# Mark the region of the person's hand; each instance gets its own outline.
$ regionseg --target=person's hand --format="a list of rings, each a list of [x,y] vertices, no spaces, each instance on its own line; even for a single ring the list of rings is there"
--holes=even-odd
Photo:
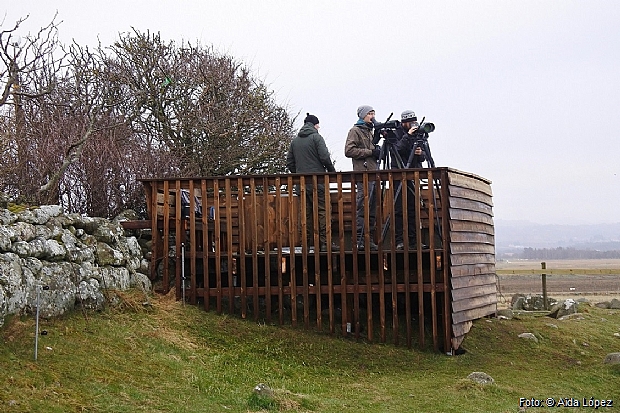
[[[418,146],[418,147],[415,148],[414,154],[418,156],[422,155],[423,153],[422,148]]]
[[[408,132],[409,135],[413,135],[418,129],[419,128],[419,124],[416,123],[418,122],[414,122]]]
[[[372,154],[374,158],[378,160],[380,157],[381,151],[379,147],[375,147],[373,150]]]

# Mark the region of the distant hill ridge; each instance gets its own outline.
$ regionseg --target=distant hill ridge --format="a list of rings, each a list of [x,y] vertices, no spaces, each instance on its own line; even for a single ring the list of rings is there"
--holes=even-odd
[[[495,220],[495,241],[498,252],[515,249],[521,249],[525,247],[540,248],[572,247],[580,249],[613,250],[620,250],[620,223],[564,225],[556,224],[539,224],[526,221]]]

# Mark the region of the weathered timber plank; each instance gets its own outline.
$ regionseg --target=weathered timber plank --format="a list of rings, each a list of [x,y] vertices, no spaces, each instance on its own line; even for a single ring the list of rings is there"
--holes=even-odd
[[[152,220],[128,220],[126,221],[121,221],[120,223],[124,229],[129,229],[133,230],[138,229],[144,229],[151,228],[152,224]]]
[[[456,313],[468,310],[486,306],[490,304],[497,304],[497,297],[496,293],[484,295],[472,297],[457,301],[455,300],[452,301],[452,305],[453,313]]]
[[[470,321],[466,321],[461,323],[455,324],[452,325],[452,329],[454,336],[463,336],[467,334],[470,330],[474,322]]]
[[[492,192],[491,188],[489,184],[478,179],[471,177],[453,173],[454,172],[448,172],[449,185],[476,190],[486,194],[492,197]]]
[[[477,286],[496,284],[497,280],[495,274],[483,274],[479,275],[457,277],[452,277],[451,280],[452,289],[454,290],[468,287]]]
[[[450,197],[469,199],[479,201],[491,206],[493,206],[492,197],[484,193],[469,189],[455,186],[449,186],[448,190],[449,190]]]
[[[473,242],[462,243],[450,242],[450,249],[453,254],[477,253],[495,254],[495,249],[494,245],[486,244],[473,243]]]
[[[453,312],[453,324],[456,324],[468,321],[472,321],[487,316],[495,314],[497,311],[497,303],[491,303],[484,306],[478,308],[474,308],[463,311],[457,312]]]
[[[465,210],[449,208],[450,218],[453,220],[468,221],[493,225],[493,218],[489,215],[477,212]]]
[[[478,180],[479,181],[485,183],[489,185],[493,182],[492,181],[488,179],[472,173],[470,172],[463,171],[453,168],[446,168],[445,167],[446,173],[453,173]],[[440,169],[444,169],[444,168],[440,168]]]
[[[467,199],[451,197],[449,201],[451,208],[466,210],[483,213],[489,216],[493,216],[492,208],[490,205],[477,201]]]
[[[482,233],[462,232],[453,232],[450,236],[451,241],[454,242],[477,243],[489,244],[494,245],[495,243],[495,239],[493,235],[486,234]]]
[[[481,233],[490,235],[494,235],[494,229],[493,224],[481,223],[465,221],[450,221],[450,230],[454,232],[466,232]]]
[[[467,264],[455,266],[451,266],[451,272],[452,278],[457,278],[463,276],[474,276],[484,274],[495,274],[495,262],[491,263],[481,263]]]
[[[488,264],[495,263],[495,256],[492,254],[450,254],[451,264],[456,265],[475,264],[484,263]]]
[[[451,340],[451,345],[453,349],[458,349],[464,340],[465,338],[464,334],[463,336],[461,336],[453,337]]]
[[[471,301],[476,298],[480,297],[484,297],[492,295],[496,301],[497,287],[496,282],[492,282],[494,283],[483,285],[478,285],[462,288],[452,290],[452,298],[454,303],[459,302],[462,300]]]

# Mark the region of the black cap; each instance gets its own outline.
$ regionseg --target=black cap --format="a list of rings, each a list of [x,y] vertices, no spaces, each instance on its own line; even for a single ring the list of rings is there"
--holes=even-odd
[[[319,124],[319,119],[314,115],[307,113],[307,115],[305,119],[304,118],[304,123],[308,123],[309,122],[315,125]]]

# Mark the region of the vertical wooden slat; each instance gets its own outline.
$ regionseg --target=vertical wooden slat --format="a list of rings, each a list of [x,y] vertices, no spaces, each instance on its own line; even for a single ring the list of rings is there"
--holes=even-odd
[[[277,257],[276,261],[278,269],[277,271],[278,277],[277,281],[278,287],[278,312],[279,324],[283,325],[284,321],[283,316],[283,303],[284,299],[283,294],[283,278],[284,274],[282,270],[282,246],[283,248],[282,239],[285,234],[282,233],[282,227],[281,182],[280,177],[275,177],[275,222],[276,224],[275,233],[277,248]],[[290,240],[290,245],[293,246],[293,240]]]
[[[420,198],[421,194],[420,187],[420,174],[417,170],[414,174],[415,204],[416,251],[415,253],[416,261],[418,301],[418,305],[419,343],[420,348],[423,349],[425,345],[424,316],[425,318],[424,305],[424,286],[423,277],[422,254],[422,236],[420,227],[421,217],[421,209]]]
[[[164,193],[164,203],[163,208],[164,228],[163,251],[163,288],[164,294],[168,293],[170,287],[169,260],[170,228],[170,211],[169,198],[170,194],[169,187],[169,181],[165,181],[163,189]]]
[[[241,298],[241,317],[246,320],[247,316],[247,276],[246,253],[246,232],[245,207],[245,192],[243,178],[238,178],[237,183],[237,205],[239,225],[239,261],[240,259],[239,267],[240,269],[238,277],[239,276],[241,288],[240,292]]]
[[[196,235],[196,217],[195,210],[196,206],[194,190],[194,181],[190,179],[189,184],[190,203],[189,206],[189,227],[190,232],[189,236],[190,252],[189,250],[190,270],[190,303],[194,306],[197,302],[196,295],[196,242],[197,244]],[[184,284],[181,288],[187,288]]]
[[[214,194],[213,200],[215,213],[214,224],[215,261],[216,292],[216,310],[218,314],[222,314],[222,279],[221,281],[222,274],[221,269],[222,259],[221,236],[221,216],[220,205],[219,182],[217,179],[213,181],[214,186],[213,190]]]
[[[347,331],[346,332],[347,323],[352,320],[348,317],[347,292],[346,261],[345,250],[344,227],[344,207],[342,174],[337,174],[337,191],[338,213],[338,225],[339,229],[338,238],[340,249],[340,254],[339,277],[341,288],[341,321],[342,335],[346,337]],[[353,231],[353,240],[355,237],[355,225],[352,225]],[[353,217],[354,215],[354,198],[352,201]],[[355,244],[354,240],[351,244]]]
[[[264,217],[263,232],[264,262],[265,276],[264,284],[265,282],[265,304],[266,320],[269,324],[271,321],[271,293],[270,289],[271,283],[270,252],[270,244],[269,239],[272,230],[270,226],[269,212],[270,210],[269,183],[267,177],[263,177],[263,215]]]
[[[259,296],[258,267],[258,226],[259,222],[258,217],[258,210],[255,178],[251,176],[250,181],[251,200],[252,232],[252,271],[253,303],[254,320],[258,322],[259,316]]]
[[[371,259],[371,253],[370,242],[372,238],[369,215],[370,211],[370,204],[371,194],[375,200],[375,205],[380,204],[379,186],[377,184],[375,174],[371,177],[366,173],[364,175],[364,190],[365,194],[364,201],[364,212],[365,252],[365,275],[366,297],[367,331],[367,339],[372,343],[374,333],[373,329],[372,306],[372,282]],[[375,180],[374,189],[372,195],[368,188],[368,184],[371,178]],[[376,214],[375,216],[375,233],[377,227]]]
[[[397,288],[398,282],[397,278],[396,247],[396,231],[401,229],[396,228],[395,219],[395,205],[396,199],[394,194],[390,203],[389,215],[391,224],[389,232],[390,238],[390,261],[389,265],[390,269],[392,293],[391,296],[393,339],[394,344],[398,344],[399,338],[398,304],[398,295]],[[388,183],[393,194],[395,190],[394,185],[393,176],[390,172]],[[404,175],[401,171],[401,182]],[[409,274],[405,273],[405,278],[407,278]]]
[[[432,326],[433,346],[435,351],[437,351],[439,347],[438,338],[438,330],[436,284],[436,270],[434,250],[435,224],[435,200],[434,193],[433,174],[431,170],[427,170],[427,175],[428,189],[427,187],[428,197],[428,214],[429,246],[430,285],[431,289],[430,293],[432,318]]]
[[[410,247],[416,247],[409,244],[408,222],[415,217],[408,217],[408,214],[403,213],[403,229],[404,233],[403,238],[405,245],[405,251],[403,255],[403,266],[405,289],[405,312],[406,334],[406,339],[407,347],[411,348],[412,344],[412,327],[411,288]],[[409,202],[416,202],[416,200],[409,201],[409,197],[408,182],[411,177],[410,173],[403,172],[401,175],[401,182],[405,182],[407,185],[404,190],[401,188],[401,199],[403,211],[407,211],[407,206]]]
[[[334,314],[333,278],[332,270],[333,272],[332,263],[332,226],[331,224],[332,216],[330,182],[329,174],[324,176],[325,196],[326,224],[327,259],[327,275],[328,297],[329,325],[329,330],[332,335],[335,331]],[[321,285],[319,283],[319,294]]]
[[[314,251],[313,255],[314,261],[314,289],[316,308],[316,321],[317,329],[322,330],[322,314],[321,309],[322,309],[320,285],[321,285],[320,264],[320,243],[319,239],[320,227],[320,223],[318,213],[318,175],[312,175],[312,189],[313,193],[312,197],[313,203],[313,239]]]
[[[235,267],[233,263],[233,248],[232,205],[231,183],[229,178],[225,178],[225,200],[226,204],[225,209],[226,235],[227,266],[228,278],[228,291],[229,311],[230,315],[234,313],[234,298],[235,296],[234,291],[235,289],[233,279],[235,275]]]
[[[379,236],[378,243],[379,248],[377,253],[378,269],[379,297],[380,339],[384,344],[386,340],[386,323],[385,300],[385,285],[384,262],[385,258],[383,250],[382,236]],[[381,193],[376,190],[377,198],[375,215],[376,219],[376,228],[375,232],[378,234],[382,234],[382,229],[384,221],[383,216],[383,201],[379,195]],[[388,174],[391,180],[391,173]]]
[[[358,189],[356,180],[361,177],[358,175],[353,175],[352,184],[352,201],[356,207],[353,207],[354,214],[353,223],[354,228],[353,231],[353,250],[354,254],[353,261],[353,303],[352,307],[353,311],[353,318],[352,322],[355,330],[355,338],[359,340],[360,334],[360,319],[359,296],[359,267],[358,263],[359,251],[357,248],[357,195]],[[362,176],[362,183],[364,180]],[[361,191],[364,191],[363,187]]]
[[[146,189],[147,196],[151,197],[146,201],[150,203],[150,216],[151,222],[152,244],[152,252],[150,266],[150,273],[152,282],[157,279],[157,265],[160,259],[160,255],[162,250],[162,238],[160,234],[158,224],[159,220],[157,208],[157,196],[159,183],[155,182],[156,183],[148,183],[148,189]]]
[[[296,253],[295,249],[296,243],[297,219],[296,210],[294,202],[294,183],[293,179],[290,175],[287,180],[288,200],[288,213],[289,219],[288,226],[290,243],[289,258],[289,267],[291,295],[290,299],[291,305],[291,323],[293,327],[297,327],[297,311],[296,298],[297,294],[296,277]]]
[[[175,180],[175,212],[176,210],[175,223],[176,257],[176,275],[175,279],[176,283],[176,297],[181,298],[181,275],[182,271],[181,266],[186,265],[181,259],[181,253],[182,245],[184,242],[184,232],[182,226],[181,180]]]
[[[306,197],[307,199],[306,177],[301,175],[300,180],[300,214],[299,219],[301,223],[302,262],[303,292],[303,310],[304,324],[305,328],[309,328],[309,286],[308,261],[308,252],[309,244],[308,246],[307,212]]]
[[[202,254],[203,276],[203,283],[204,287],[203,291],[204,309],[208,312],[210,307],[209,262],[210,243],[209,240],[209,208],[207,187],[207,183],[205,179],[201,179],[200,184],[201,189],[202,211]]]

